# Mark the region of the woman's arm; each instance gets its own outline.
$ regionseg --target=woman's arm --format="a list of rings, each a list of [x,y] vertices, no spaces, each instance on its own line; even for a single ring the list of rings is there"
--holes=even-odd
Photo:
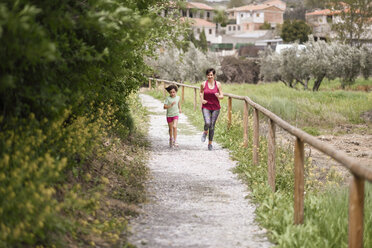
[[[222,100],[224,97],[222,89],[221,84],[220,82],[217,82],[217,86],[219,91],[220,92],[216,93],[215,94],[217,98]]]
[[[202,104],[206,104],[207,102],[208,101],[204,100],[204,83],[202,83],[200,89],[200,101]]]

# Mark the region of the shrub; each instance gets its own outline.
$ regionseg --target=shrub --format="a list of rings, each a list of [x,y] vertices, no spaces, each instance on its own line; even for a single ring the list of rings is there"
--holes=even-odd
[[[259,65],[257,59],[239,59],[235,57],[231,56],[227,56],[223,58],[221,64],[221,68],[222,74],[219,78],[219,80],[229,83],[235,82],[238,83],[245,83],[256,84],[259,80]]]

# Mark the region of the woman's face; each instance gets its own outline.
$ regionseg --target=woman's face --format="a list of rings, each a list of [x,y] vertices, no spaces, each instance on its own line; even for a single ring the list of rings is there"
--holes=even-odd
[[[207,77],[209,81],[213,81],[214,80],[214,76],[213,72],[209,72],[207,75]]]

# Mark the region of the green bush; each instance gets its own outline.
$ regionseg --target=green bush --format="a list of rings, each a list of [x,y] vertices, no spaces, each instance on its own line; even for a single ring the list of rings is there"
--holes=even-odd
[[[159,12],[167,1],[163,0],[132,1],[120,0],[87,0],[65,1],[5,0],[0,2],[0,130],[0,247],[21,247],[41,244],[49,246],[58,245],[59,235],[67,235],[72,240],[79,236],[72,216],[97,211],[99,196],[79,194],[79,185],[71,187],[68,183],[74,182],[73,178],[82,178],[81,174],[93,158],[102,158],[110,147],[105,145],[105,138],[118,134],[122,138],[127,138],[134,125],[129,109],[128,96],[147,80],[145,74],[150,71],[144,60],[144,56],[152,56],[157,47],[178,37],[177,22],[161,17]],[[98,185],[103,180],[94,177],[94,182]]]

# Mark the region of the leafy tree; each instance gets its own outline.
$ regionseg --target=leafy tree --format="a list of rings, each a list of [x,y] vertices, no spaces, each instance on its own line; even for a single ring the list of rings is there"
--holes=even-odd
[[[271,27],[270,23],[269,23],[265,21],[263,25],[261,25],[259,29],[264,30],[270,30],[271,28]]]
[[[364,78],[367,79],[371,76],[372,76],[372,49],[371,49],[366,46],[362,46],[361,51],[361,71]]]
[[[60,232],[72,239],[78,231],[85,233],[89,229],[79,230],[69,211],[78,211],[77,215],[84,215],[80,206],[75,205],[67,195],[73,192],[64,181],[73,174],[77,177],[84,169],[87,161],[102,156],[101,146],[104,138],[115,131],[112,122],[116,122],[122,132],[117,134],[126,139],[131,122],[127,101],[130,93],[136,91],[145,80],[150,69],[144,60],[144,56],[152,56],[159,46],[177,40],[182,32],[177,20],[171,17],[163,18],[159,13],[168,1],[158,0],[76,0],[72,1],[58,0],[53,1],[43,0],[1,0],[0,5],[0,135],[0,161],[4,161],[0,167],[0,218],[0,247],[23,247],[48,246],[55,244],[60,247],[67,244],[58,240]],[[57,210],[57,203],[65,209]],[[79,244],[87,243],[79,239]],[[15,197],[9,193],[16,193]]]
[[[306,8],[301,4],[302,5],[297,6],[294,8],[287,8],[285,11],[284,16],[284,20],[301,20],[305,21]]]
[[[114,100],[121,107],[121,111],[126,112],[125,106],[122,101],[131,92],[137,89],[144,80],[144,73],[148,70],[143,60],[143,54],[150,55],[161,40],[176,39],[177,34],[176,20],[165,19],[158,15],[158,4],[166,1],[122,1],[118,0],[108,1],[95,0],[85,1],[37,1],[23,0],[15,1],[7,0],[0,3],[0,58],[2,62],[0,66],[0,108],[5,120],[15,117],[26,117],[32,111],[38,119],[58,117],[68,105],[73,107],[73,112],[81,113],[88,104],[83,104],[79,98],[87,102],[98,97],[102,101]]]
[[[281,76],[279,69],[279,65],[281,65],[281,58],[280,54],[274,52],[271,48],[268,48],[263,51],[259,51],[260,63],[260,77],[264,80],[269,82],[282,81]],[[286,81],[284,83],[287,85]]]
[[[286,42],[291,42],[298,41],[302,43],[306,42],[308,39],[308,35],[312,34],[311,33],[311,28],[302,20],[285,20],[282,26],[281,35],[282,39]]]
[[[321,84],[324,78],[333,79],[337,76],[335,70],[336,69],[335,62],[334,57],[335,59],[335,47],[333,43],[332,46],[328,45],[325,41],[320,40],[315,42],[313,38],[308,42],[306,44],[306,55],[307,63],[304,65],[307,69],[314,80],[313,91],[318,91]]]
[[[332,28],[337,33],[340,40],[345,41],[352,45],[356,44],[359,48],[362,44],[360,40],[367,37],[371,38],[371,34],[368,28],[371,24],[372,12],[372,5],[370,1],[362,0],[328,0],[328,6],[335,11],[336,21],[333,23]]]
[[[204,30],[205,29],[203,29],[199,36],[199,45],[200,49],[204,52],[207,52],[208,48],[208,44]]]
[[[149,58],[148,63],[159,77],[171,80],[178,81],[185,81],[194,82],[199,81],[205,79],[205,69],[212,67],[216,69],[219,74],[221,66],[218,58],[215,54],[210,52],[204,53],[199,49],[195,47],[194,43],[190,43],[189,49],[185,52],[174,47],[167,47],[164,52],[158,51],[157,59]]]
[[[322,9],[326,7],[326,1],[322,0],[305,0],[305,7],[308,9],[314,9],[318,8]]]
[[[232,8],[239,7],[245,5],[245,1],[243,0],[230,0],[228,4],[228,8]]]
[[[226,12],[222,10],[219,10],[215,11],[215,13],[213,21],[214,22],[221,25],[222,27],[226,27],[226,26],[228,22],[228,18],[225,13]]]
[[[304,86],[304,89],[307,89],[309,80],[314,79],[313,91],[318,91],[321,84],[325,78],[332,80],[338,76],[341,80],[341,86],[344,87],[349,84],[352,84],[361,71],[365,70],[365,76],[370,75],[370,70],[372,63],[368,55],[369,49],[365,47],[361,49],[337,42],[327,43],[324,41],[317,41],[316,43],[312,37],[309,41],[304,44],[307,49],[298,49],[296,45],[290,48],[282,50],[280,54],[269,50],[260,53],[261,61],[261,76],[267,81],[283,81],[288,87],[293,87],[298,83]]]

